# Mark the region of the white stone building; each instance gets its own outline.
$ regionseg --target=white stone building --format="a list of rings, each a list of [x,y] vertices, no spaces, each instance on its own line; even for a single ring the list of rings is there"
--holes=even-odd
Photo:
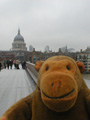
[[[23,51],[27,51],[26,44],[24,41],[24,39],[22,35],[20,33],[20,29],[18,29],[18,34],[16,35],[12,44],[12,51],[22,50]]]

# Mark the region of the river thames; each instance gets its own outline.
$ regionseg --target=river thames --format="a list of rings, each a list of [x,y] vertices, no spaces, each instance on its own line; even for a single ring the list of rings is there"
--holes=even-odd
[[[90,74],[82,74],[83,78],[87,80],[90,80]]]
[[[89,89],[90,89],[90,74],[82,74],[83,78],[85,81]]]

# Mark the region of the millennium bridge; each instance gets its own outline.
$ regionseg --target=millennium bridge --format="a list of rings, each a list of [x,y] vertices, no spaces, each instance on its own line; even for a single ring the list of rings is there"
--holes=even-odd
[[[34,64],[33,64],[29,62],[27,62],[27,69],[24,70],[20,65],[20,69],[14,69],[14,67],[11,69],[2,69],[0,73],[0,116],[13,104],[20,99],[24,97],[25,97],[33,92],[36,86],[38,73],[37,72],[34,67]],[[84,78],[89,88],[90,88],[90,80],[89,80],[86,78]]]

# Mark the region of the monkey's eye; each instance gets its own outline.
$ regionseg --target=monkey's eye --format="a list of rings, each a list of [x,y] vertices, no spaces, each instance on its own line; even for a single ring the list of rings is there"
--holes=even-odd
[[[70,67],[68,65],[66,66],[67,70],[70,70]]]
[[[46,68],[46,71],[48,71],[49,67],[48,65]]]

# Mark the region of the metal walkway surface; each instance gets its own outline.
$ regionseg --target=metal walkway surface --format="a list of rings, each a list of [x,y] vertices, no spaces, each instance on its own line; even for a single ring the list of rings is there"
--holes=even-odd
[[[19,68],[18,70],[13,68],[14,69],[3,69],[0,73],[0,116],[14,103],[20,99],[28,95],[33,92],[34,88],[35,88],[35,86],[32,80],[27,74],[25,70],[23,70],[20,66],[20,70]]]
[[[35,84],[34,82],[27,73],[26,71],[21,68],[21,65],[19,70],[18,68],[18,70],[13,68],[14,69],[5,69],[1,70],[0,75],[0,116],[13,104],[20,99],[24,97],[25,97],[31,93],[32,93],[35,88]],[[90,75],[84,75],[83,78],[85,79],[86,83],[90,89]]]

